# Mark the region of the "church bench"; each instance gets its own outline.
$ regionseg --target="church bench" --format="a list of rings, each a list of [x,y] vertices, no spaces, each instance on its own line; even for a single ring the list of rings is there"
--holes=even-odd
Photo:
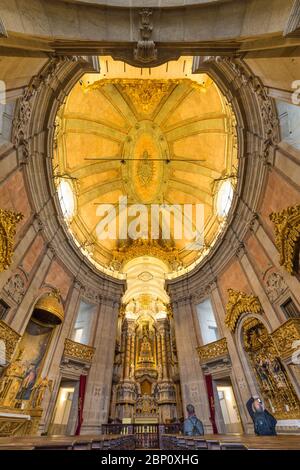
[[[210,450],[292,450],[300,450],[300,435],[259,436],[251,435],[227,434],[229,435],[208,435],[200,436],[166,435],[162,435],[162,440],[163,448],[168,450],[175,449],[193,449],[198,450],[206,448]]]

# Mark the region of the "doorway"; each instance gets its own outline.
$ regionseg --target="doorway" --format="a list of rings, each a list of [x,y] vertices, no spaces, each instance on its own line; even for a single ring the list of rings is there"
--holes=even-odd
[[[56,402],[50,426],[49,425],[48,434],[51,435],[73,435],[75,431],[76,421],[77,421],[78,401],[79,382],[74,380],[66,380],[62,379],[57,396]]]
[[[219,420],[223,425],[222,427],[225,433],[243,433],[243,429],[239,412],[233,389],[232,384],[230,378],[221,379],[215,380],[215,383],[218,400],[220,406],[216,407],[216,411],[220,413]]]

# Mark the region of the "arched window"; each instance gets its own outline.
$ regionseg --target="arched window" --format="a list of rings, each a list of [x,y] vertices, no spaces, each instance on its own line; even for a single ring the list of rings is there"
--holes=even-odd
[[[196,306],[198,319],[202,338],[204,345],[219,340],[219,333],[212,304],[210,299],[206,299]]]
[[[221,183],[221,184],[217,193],[216,206],[217,213],[219,217],[225,217],[228,215],[229,209],[230,209],[233,197],[233,187],[230,181],[226,180]]]
[[[59,184],[57,190],[60,203],[63,214],[66,219],[70,219],[74,216],[75,210],[75,199],[73,189],[71,184],[69,181],[62,179]]]

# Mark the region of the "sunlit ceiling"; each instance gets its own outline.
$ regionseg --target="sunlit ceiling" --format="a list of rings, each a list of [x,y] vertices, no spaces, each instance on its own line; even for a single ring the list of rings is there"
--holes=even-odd
[[[138,69],[107,57],[100,57],[101,74],[86,75],[72,90],[57,116],[53,168],[60,203],[69,230],[78,246],[99,269],[117,277],[122,276],[124,265],[136,257],[151,255],[164,261],[168,267],[168,277],[176,276],[193,267],[205,256],[223,229],[230,206],[237,168],[237,149],[235,119],[231,108],[213,81],[206,74],[192,74],[192,58],[182,58],[152,69]],[[123,213],[118,204],[120,197],[127,197],[128,207],[138,203],[150,208],[152,204],[166,204],[181,207],[185,204],[204,204],[204,248],[191,250],[190,241],[185,237],[178,239],[174,236],[175,224],[182,220],[175,214],[170,223],[170,239],[163,240],[161,222],[158,239],[152,240],[150,222],[148,235],[138,240],[124,237],[120,238]],[[102,204],[113,205],[112,217],[116,219],[117,236],[106,239],[99,238],[99,222],[101,218],[97,209]],[[191,223],[195,224],[195,214]]]

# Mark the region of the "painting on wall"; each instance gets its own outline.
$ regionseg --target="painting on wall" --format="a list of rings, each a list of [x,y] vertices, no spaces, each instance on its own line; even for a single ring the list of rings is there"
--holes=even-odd
[[[23,370],[22,379],[19,390],[16,397],[17,400],[29,400],[33,389],[40,372],[40,369],[52,335],[53,327],[44,325],[36,322],[34,319],[31,319],[28,325],[19,345],[17,360],[22,367]]]

